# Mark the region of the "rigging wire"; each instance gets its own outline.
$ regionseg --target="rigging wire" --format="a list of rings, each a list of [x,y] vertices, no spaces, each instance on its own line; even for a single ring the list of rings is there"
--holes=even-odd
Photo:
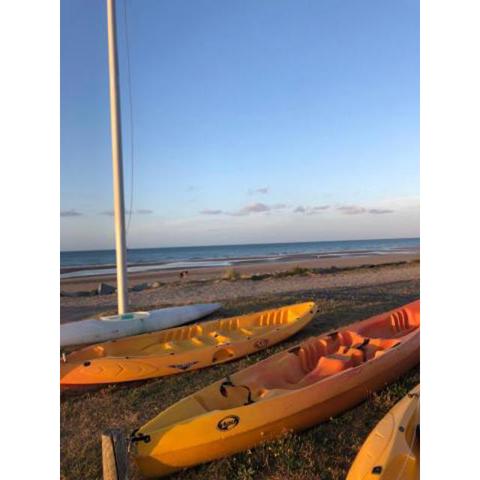
[[[133,112],[132,91],[131,71],[130,52],[130,48],[128,28],[128,19],[127,0],[123,0],[124,10],[125,37],[126,51],[127,67],[128,89],[129,117],[130,135],[130,146],[131,168],[130,195],[130,203],[126,231],[126,236],[127,238],[132,218],[133,207],[134,191],[134,138]]]

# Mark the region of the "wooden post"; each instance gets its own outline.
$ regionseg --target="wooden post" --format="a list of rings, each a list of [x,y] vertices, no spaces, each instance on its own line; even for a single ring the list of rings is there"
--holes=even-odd
[[[101,437],[102,447],[103,480],[127,480],[128,476],[128,462],[126,442],[125,438],[121,430],[117,429],[111,429],[104,432]]]

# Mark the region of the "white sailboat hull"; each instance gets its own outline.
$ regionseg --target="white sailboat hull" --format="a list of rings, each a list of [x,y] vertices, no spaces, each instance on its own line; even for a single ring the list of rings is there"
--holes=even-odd
[[[151,332],[179,326],[206,316],[221,308],[221,304],[213,303],[211,304],[198,304],[176,307],[171,307],[145,312],[135,312],[122,315],[115,315],[98,319],[88,319],[61,325],[61,347],[102,342],[119,338]]]

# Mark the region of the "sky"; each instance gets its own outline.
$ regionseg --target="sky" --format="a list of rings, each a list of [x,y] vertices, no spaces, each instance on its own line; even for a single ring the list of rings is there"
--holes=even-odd
[[[419,237],[419,0],[159,0],[117,0],[117,14],[126,208],[129,212],[128,248],[407,237]],[[61,250],[114,249],[112,169],[108,85],[106,14],[105,0],[61,0]]]

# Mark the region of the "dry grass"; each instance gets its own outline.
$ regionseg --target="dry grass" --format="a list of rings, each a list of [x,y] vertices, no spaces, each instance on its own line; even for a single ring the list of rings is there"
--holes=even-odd
[[[288,270],[283,272],[279,272],[273,275],[274,276],[278,278],[281,278],[291,276],[302,275],[300,276],[306,275],[312,270],[305,268],[304,268],[297,265],[298,266],[296,266],[290,270]]]
[[[317,275],[325,275],[343,273],[355,273],[364,270],[372,270],[377,271],[385,269],[407,265],[415,265],[420,263],[420,259],[416,259],[409,261],[390,262],[381,264],[368,264],[339,267],[334,266],[325,268],[306,268],[298,266],[298,265],[289,270],[281,271],[273,273],[254,274],[250,276],[244,276],[232,278],[226,278],[230,280],[242,278],[241,279],[258,281],[273,278],[283,278],[296,276]]]
[[[321,312],[305,329],[286,342],[237,361],[175,376],[122,385],[115,385],[77,394],[64,393],[61,400],[61,475],[64,480],[85,480],[101,478],[100,434],[105,428],[118,427],[128,433],[176,401],[220,378],[294,344],[309,336],[368,317],[411,301],[419,297],[419,281],[405,281],[373,287],[345,288],[301,292],[228,301],[218,315],[223,317],[310,300],[317,301]],[[194,479],[237,480],[258,479],[343,480],[356,452],[371,429],[393,405],[398,400],[419,381],[419,368],[415,368],[392,385],[373,395],[365,402],[328,422],[320,424],[302,433],[292,434],[242,453],[177,473],[171,477],[178,480]],[[140,478],[132,463],[130,478]]]
[[[236,270],[232,268],[230,268],[225,271],[222,278],[225,280],[234,281],[240,279],[241,277],[240,273]]]

